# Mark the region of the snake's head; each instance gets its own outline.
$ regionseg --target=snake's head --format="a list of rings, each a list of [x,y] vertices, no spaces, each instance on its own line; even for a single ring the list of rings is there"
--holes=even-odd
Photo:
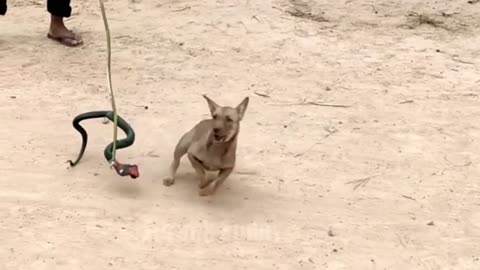
[[[113,166],[118,174],[121,176],[127,176],[127,175],[134,179],[139,177],[139,173],[138,166],[136,165],[124,164],[118,163],[120,162],[115,162],[113,165]]]

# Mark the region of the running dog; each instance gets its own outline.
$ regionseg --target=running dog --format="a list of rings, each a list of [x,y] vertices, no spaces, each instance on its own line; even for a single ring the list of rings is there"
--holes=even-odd
[[[213,195],[218,188],[228,177],[232,172],[235,166],[237,141],[240,129],[240,123],[243,118],[249,102],[249,97],[247,97],[235,108],[227,106],[220,106],[205,95],[202,96],[207,100],[212,119],[202,120],[189,131],[182,136],[175,148],[172,162],[169,169],[169,175],[163,181],[164,186],[170,186],[174,184],[175,180],[175,175],[180,163],[181,158],[186,154],[192,166],[195,170],[200,179],[199,186],[199,195],[204,196]],[[206,171],[220,171],[214,179],[208,180],[206,175]]]

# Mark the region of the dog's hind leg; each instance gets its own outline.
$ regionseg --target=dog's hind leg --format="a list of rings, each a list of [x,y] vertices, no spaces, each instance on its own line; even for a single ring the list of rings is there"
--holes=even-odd
[[[186,154],[191,143],[193,134],[190,133],[192,132],[187,132],[189,133],[184,134],[176,146],[174,151],[173,160],[170,166],[169,171],[169,175],[163,180],[163,184],[166,186],[170,186],[174,184],[176,172],[180,164],[180,161],[182,157]]]

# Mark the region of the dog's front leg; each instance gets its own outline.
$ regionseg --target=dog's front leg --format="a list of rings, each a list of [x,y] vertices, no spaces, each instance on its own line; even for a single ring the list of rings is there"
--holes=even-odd
[[[170,166],[169,171],[169,176],[165,178],[163,182],[165,186],[170,186],[174,184],[175,180],[175,175],[178,168],[180,164],[180,159],[186,154],[189,147],[191,143],[191,134],[189,133],[185,133],[177,144],[174,151],[173,160]]]
[[[220,170],[218,176],[206,186],[205,187],[200,189],[199,194],[200,196],[204,196],[213,195],[218,188],[228,177],[232,172],[234,168],[226,168]]]
[[[188,159],[189,159],[192,166],[195,170],[200,179],[199,186],[200,188],[208,184],[206,173],[201,163],[199,163],[195,157],[193,155],[189,154],[188,155]]]

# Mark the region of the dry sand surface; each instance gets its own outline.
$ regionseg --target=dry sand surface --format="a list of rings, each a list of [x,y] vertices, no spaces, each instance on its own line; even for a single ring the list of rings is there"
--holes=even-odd
[[[289,0],[106,1],[113,42],[113,78],[119,114],[130,122],[137,134],[135,145],[118,152],[119,161],[139,164],[141,177],[136,180],[118,177],[103,158],[103,149],[111,140],[112,124],[104,125],[100,119],[84,122],[91,138],[85,156],[75,169],[67,169],[66,160],[75,158],[80,148],[80,136],[71,125],[73,117],[86,111],[110,109],[105,71],[106,57],[105,35],[97,0],[73,1],[74,14],[66,24],[82,33],[86,44],[80,48],[67,48],[47,39],[48,14],[42,1],[11,0],[7,16],[0,18],[0,269],[77,269],[431,269],[480,269],[480,131],[479,50],[480,4],[459,0],[437,1],[351,0],[345,1]],[[209,114],[203,93],[226,105],[236,105],[247,95],[251,97],[240,135],[237,168],[214,197],[198,197],[194,172],[184,158],[175,186],[165,187],[162,183],[172,156],[173,148],[184,131]],[[339,104],[347,107],[325,107],[317,104]]]

